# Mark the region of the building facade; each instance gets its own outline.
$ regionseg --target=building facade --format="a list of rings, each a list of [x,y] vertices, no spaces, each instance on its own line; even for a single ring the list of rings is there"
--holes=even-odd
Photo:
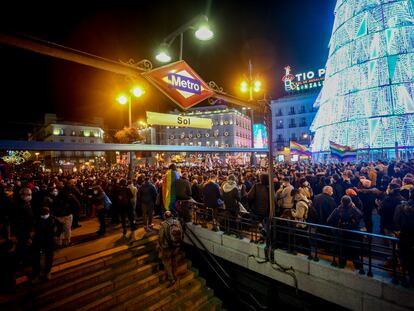
[[[104,143],[104,139],[103,120],[100,118],[95,118],[90,124],[63,121],[59,120],[55,114],[46,114],[43,125],[35,129],[33,133],[29,136],[29,140],[65,143],[97,144]],[[79,165],[101,161],[105,153],[100,151],[50,151],[44,153],[42,156],[46,165],[54,168],[59,167],[68,170]]]
[[[310,131],[310,126],[312,123],[317,110],[314,106],[318,93],[307,93],[305,94],[297,94],[287,96],[271,101],[272,113],[272,121],[273,125],[272,132],[272,145],[274,150],[278,151],[282,151],[285,147],[289,147],[289,142],[292,140],[304,145],[309,146],[312,138]]]
[[[190,116],[202,118],[210,118],[213,122],[212,130],[204,129],[177,127],[166,127],[165,143],[169,145],[196,146],[219,147],[223,148],[236,147],[251,147],[251,119],[243,113],[233,108],[228,108],[227,106],[221,105],[222,106],[199,107],[190,109],[182,115],[186,116]]]

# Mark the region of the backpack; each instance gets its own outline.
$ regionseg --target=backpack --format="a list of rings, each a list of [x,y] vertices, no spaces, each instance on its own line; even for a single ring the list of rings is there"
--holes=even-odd
[[[170,247],[179,247],[181,244],[183,239],[183,235],[182,228],[178,221],[174,219],[170,222],[166,222],[168,226],[167,235],[166,234],[168,242],[168,243]]]

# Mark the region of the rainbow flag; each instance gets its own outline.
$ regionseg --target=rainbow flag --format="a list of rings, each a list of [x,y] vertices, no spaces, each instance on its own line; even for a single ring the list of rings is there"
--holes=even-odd
[[[331,156],[343,162],[347,162],[354,161],[356,158],[357,153],[356,150],[351,148],[352,147],[340,145],[330,141],[330,146]]]
[[[311,151],[305,146],[293,141],[290,141],[290,151],[292,154],[296,154],[308,156],[311,156]]]
[[[174,209],[175,204],[176,200],[176,191],[175,187],[176,182],[179,178],[178,172],[169,169],[164,176],[162,182],[163,183],[162,188],[162,195],[163,203],[165,210],[169,210]]]

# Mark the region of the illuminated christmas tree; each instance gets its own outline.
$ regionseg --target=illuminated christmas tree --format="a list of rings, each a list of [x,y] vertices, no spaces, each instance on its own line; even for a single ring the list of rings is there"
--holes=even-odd
[[[335,20],[329,47],[329,53],[326,69],[325,82],[317,101],[319,110],[310,129],[315,132],[312,151],[329,151],[329,141],[355,148],[379,148],[401,146],[414,146],[414,0],[338,0],[335,9]]]

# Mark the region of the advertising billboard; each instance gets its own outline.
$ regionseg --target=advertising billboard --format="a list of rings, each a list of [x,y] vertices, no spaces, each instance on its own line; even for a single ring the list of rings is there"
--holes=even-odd
[[[264,148],[268,146],[268,137],[266,127],[262,124],[254,124],[253,126],[254,144],[254,148]]]

